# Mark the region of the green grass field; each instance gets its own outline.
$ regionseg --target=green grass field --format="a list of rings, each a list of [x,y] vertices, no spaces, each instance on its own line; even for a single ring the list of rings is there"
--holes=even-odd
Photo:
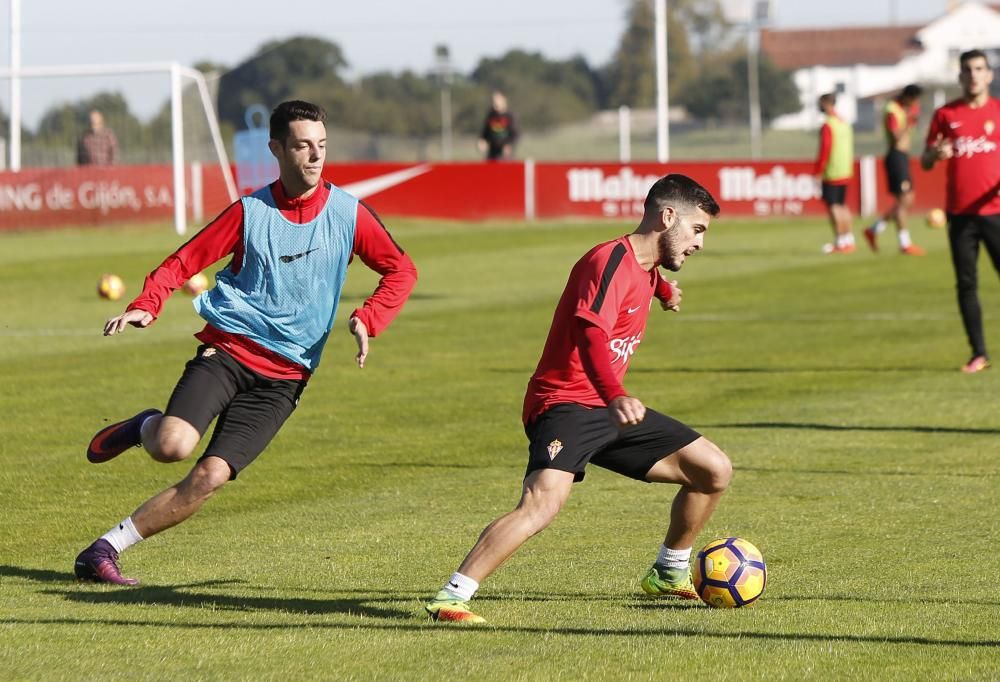
[[[182,478],[190,464],[158,465],[136,451],[103,466],[87,464],[85,444],[100,425],[164,403],[197,341],[190,337],[200,326],[188,299],[178,293],[154,327],[108,339],[99,334],[104,321],[124,306],[97,299],[94,286],[102,271],[118,272],[135,295],[145,274],[180,241],[166,227],[0,235],[0,679],[546,679],[998,679],[1000,654],[1000,587],[996,569],[1000,521],[1000,368],[969,377],[956,371],[969,355],[957,313],[944,233],[917,226],[914,235],[931,253],[920,260],[888,253],[830,257],[819,254],[829,230],[822,221],[718,222],[679,277],[686,296],[681,314],[654,313],[625,385],[647,404],[691,424],[722,447],[734,461],[735,480],[701,539],[740,534],[761,548],[770,568],[767,593],[751,608],[730,611],[641,599],[638,582],[661,543],[673,487],[644,485],[593,468],[555,521],[484,584],[475,603],[490,625],[473,629],[429,623],[419,609],[456,567],[484,525],[516,503],[527,450],[519,419],[521,400],[570,266],[589,246],[633,229],[617,223],[459,224],[389,220],[420,269],[420,282],[407,308],[385,335],[374,340],[365,370],[353,366],[354,342],[340,322],[300,407],[260,460],[188,522],[125,552],[124,569],[144,582],[134,590],[76,583],[71,572],[74,555],[154,493]],[[984,259],[981,276],[988,338],[1000,348],[1000,286]],[[374,275],[354,265],[339,316],[343,319],[375,284]]]

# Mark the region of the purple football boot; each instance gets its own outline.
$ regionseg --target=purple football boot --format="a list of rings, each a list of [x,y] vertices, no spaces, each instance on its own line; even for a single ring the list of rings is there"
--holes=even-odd
[[[129,586],[136,585],[140,582],[136,579],[123,577],[118,566],[118,553],[110,543],[102,538],[97,540],[76,557],[74,568],[78,580],[108,583]]]
[[[147,417],[162,413],[157,409],[147,409],[131,418],[108,426],[100,430],[93,438],[89,445],[87,452],[87,459],[92,463],[104,463],[116,457],[131,447],[141,445],[141,426]]]

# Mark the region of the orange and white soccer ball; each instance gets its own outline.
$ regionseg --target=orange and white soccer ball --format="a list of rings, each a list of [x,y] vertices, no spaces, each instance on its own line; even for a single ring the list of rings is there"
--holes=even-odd
[[[182,288],[185,293],[191,296],[196,296],[204,291],[208,288],[208,278],[202,273],[197,273],[187,280],[184,284]]]
[[[693,572],[693,583],[700,598],[708,605],[719,608],[737,608],[750,605],[763,594],[767,580],[765,563],[762,554],[753,544],[744,539],[736,537],[713,539],[697,554]]]
[[[97,292],[101,298],[109,300],[115,301],[121,298],[125,291],[125,286],[121,278],[115,274],[105,273],[100,278],[97,287]]]
[[[947,224],[947,215],[941,208],[934,208],[929,211],[926,216],[926,221],[929,228],[938,229],[944,228]]]

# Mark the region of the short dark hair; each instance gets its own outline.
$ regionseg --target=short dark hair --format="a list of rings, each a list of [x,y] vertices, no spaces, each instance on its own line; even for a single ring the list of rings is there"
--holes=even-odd
[[[982,58],[986,63],[987,67],[989,67],[989,59],[986,53],[979,49],[973,49],[962,53],[959,57],[959,61],[960,67],[964,67],[968,61],[978,58]]]
[[[669,174],[656,181],[650,189],[644,203],[644,211],[649,212],[661,212],[666,205],[679,204],[699,208],[712,217],[717,216],[720,212],[720,207],[710,192],[701,185],[689,177],[679,174]]]
[[[288,138],[290,122],[300,120],[316,121],[326,123],[326,112],[317,105],[300,100],[284,101],[276,107],[271,114],[269,123],[270,133],[270,138],[283,142]]]
[[[918,99],[923,94],[923,88],[917,84],[910,84],[905,86],[901,92],[901,98],[912,100]]]
[[[829,92],[831,93],[826,93],[820,96],[818,100],[818,103],[821,108],[827,104],[832,105],[836,104],[836,92]]]

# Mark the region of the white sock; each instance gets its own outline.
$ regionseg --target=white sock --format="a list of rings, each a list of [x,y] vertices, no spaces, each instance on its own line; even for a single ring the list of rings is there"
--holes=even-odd
[[[478,589],[479,583],[473,579],[456,571],[442,589],[457,600],[466,601],[470,600]]]
[[[901,249],[906,249],[912,245],[911,237],[908,229],[903,229],[898,231],[898,238]]]
[[[882,219],[878,219],[871,227],[872,231],[876,234],[881,234],[886,228],[886,221]]]
[[[142,422],[140,426],[140,445],[145,448],[146,434],[145,430],[147,425],[152,418],[162,416],[162,414],[154,414],[145,418]]]
[[[689,565],[692,548],[690,547],[683,549],[671,549],[662,544],[654,564],[659,567],[678,569],[687,569]]]
[[[131,518],[132,517],[128,517],[101,537],[106,540],[120,553],[129,547],[143,540],[143,538],[136,529]]]

